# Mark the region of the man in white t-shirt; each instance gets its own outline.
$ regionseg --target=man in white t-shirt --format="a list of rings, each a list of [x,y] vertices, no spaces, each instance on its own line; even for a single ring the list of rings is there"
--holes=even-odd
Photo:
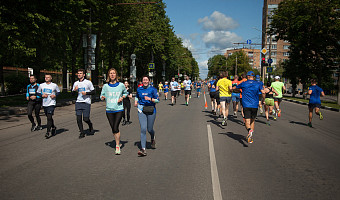
[[[79,80],[74,83],[72,90],[73,93],[77,93],[77,99],[75,104],[75,108],[77,119],[77,124],[80,132],[79,139],[80,139],[85,137],[85,133],[83,129],[83,125],[82,120],[88,124],[90,134],[92,134],[93,130],[93,126],[90,120],[91,100],[91,96],[89,95],[94,95],[95,91],[92,82],[86,79],[85,78],[85,70],[83,69],[78,69],[78,74],[77,72],[78,79]]]
[[[177,92],[179,88],[179,86],[178,82],[176,82],[174,77],[173,77],[170,83],[171,95],[172,101],[172,105],[176,104],[176,97],[178,92]]]
[[[188,106],[189,100],[191,94],[191,90],[192,84],[191,79],[190,81],[188,76],[186,76],[186,80],[184,80],[183,85],[184,85],[185,95],[186,106]]]
[[[59,95],[60,91],[58,85],[54,83],[52,83],[52,77],[50,74],[46,74],[45,77],[45,83],[40,84],[39,88],[38,88],[37,92],[43,99],[43,106],[45,114],[47,118],[47,132],[45,136],[47,138],[56,134],[56,129],[52,116],[53,116],[56,104],[56,96]],[[51,133],[51,129],[52,127],[52,131]]]

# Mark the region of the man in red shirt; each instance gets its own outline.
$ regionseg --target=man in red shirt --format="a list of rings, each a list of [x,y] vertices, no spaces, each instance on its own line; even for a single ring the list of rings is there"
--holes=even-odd
[[[240,92],[234,92],[233,90],[232,95],[233,109],[234,113],[233,115],[236,119],[237,117],[237,113],[239,105],[240,99]],[[238,79],[238,75],[235,75],[234,78],[233,82],[232,80],[232,85],[233,87],[238,85],[239,83],[240,85],[240,81]]]

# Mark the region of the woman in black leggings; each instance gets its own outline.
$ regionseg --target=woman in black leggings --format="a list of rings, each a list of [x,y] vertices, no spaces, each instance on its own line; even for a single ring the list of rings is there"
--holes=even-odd
[[[131,104],[130,100],[132,97],[132,91],[130,87],[129,89],[129,84],[127,80],[126,82],[125,80],[124,85],[127,91],[127,97],[123,99],[124,112],[122,125],[126,125],[131,124],[130,120],[130,116]],[[126,117],[125,119],[125,115],[126,113]]]

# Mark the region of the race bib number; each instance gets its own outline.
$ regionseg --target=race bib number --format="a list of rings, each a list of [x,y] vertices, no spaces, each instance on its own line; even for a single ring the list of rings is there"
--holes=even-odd
[[[29,94],[35,94],[35,92],[36,94],[35,89],[29,89]]]
[[[43,94],[44,93],[49,95],[52,94],[52,89],[44,88],[43,90]]]
[[[78,92],[80,93],[86,90],[85,89],[84,87],[82,88],[78,88]]]

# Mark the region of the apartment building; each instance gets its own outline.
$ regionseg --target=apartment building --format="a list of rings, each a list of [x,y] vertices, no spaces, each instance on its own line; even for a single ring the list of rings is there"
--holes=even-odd
[[[231,55],[236,52],[243,51],[244,51],[245,54],[248,55],[249,59],[249,63],[252,68],[260,71],[261,69],[261,63],[260,61],[261,53],[259,49],[253,49],[243,48],[239,48],[241,49],[237,49],[227,50],[225,54],[225,57],[227,57]]]

